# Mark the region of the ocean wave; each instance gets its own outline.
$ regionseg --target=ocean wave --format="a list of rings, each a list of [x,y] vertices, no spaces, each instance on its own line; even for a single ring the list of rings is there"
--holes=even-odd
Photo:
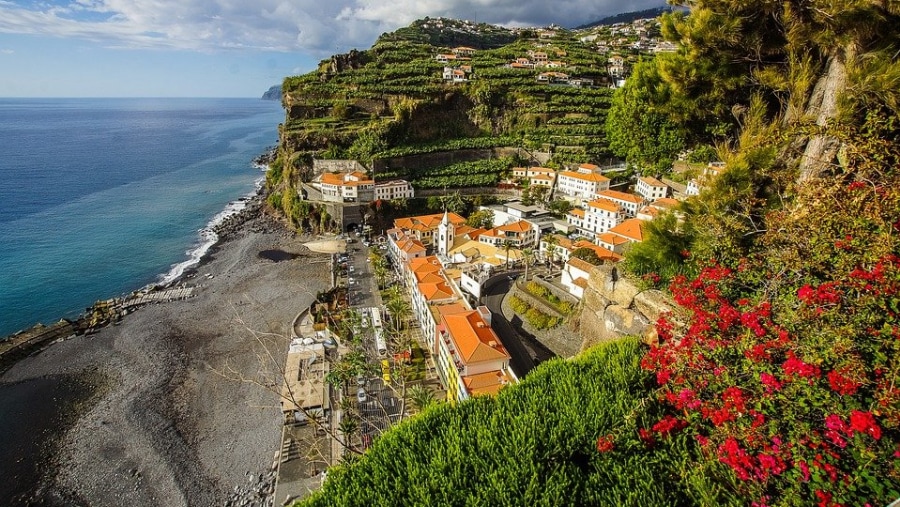
[[[159,281],[150,286],[168,286],[179,280],[187,270],[199,265],[208,252],[220,239],[215,229],[229,218],[242,212],[253,198],[259,195],[265,180],[264,178],[260,178],[255,181],[255,189],[237,200],[229,202],[224,209],[213,217],[206,226],[199,230],[200,240],[192,249],[187,251],[188,259],[172,266],[167,273],[160,275]]]

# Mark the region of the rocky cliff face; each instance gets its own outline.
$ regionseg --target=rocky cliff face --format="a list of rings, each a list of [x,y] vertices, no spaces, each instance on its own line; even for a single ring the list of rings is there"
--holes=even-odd
[[[261,97],[264,100],[269,100],[280,101],[282,97],[282,89],[281,85],[274,85],[267,90]]]
[[[654,342],[656,338],[655,323],[662,314],[675,311],[676,306],[666,294],[656,289],[642,290],[634,283],[621,277],[616,267],[611,264],[595,267],[591,273],[589,283],[584,295],[580,326],[582,337],[582,350],[602,341],[607,341],[628,335],[642,336],[646,342]]]

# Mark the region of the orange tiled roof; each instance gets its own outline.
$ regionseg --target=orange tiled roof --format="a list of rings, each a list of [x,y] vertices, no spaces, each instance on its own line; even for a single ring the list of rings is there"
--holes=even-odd
[[[656,187],[667,187],[667,185],[659,180],[653,177],[641,177],[640,180],[649,185]]]
[[[578,277],[572,281],[573,284],[584,289],[586,289],[588,284],[588,280],[582,277]]]
[[[430,230],[438,227],[443,217],[443,213],[433,214],[395,219],[394,226],[402,229],[415,230]],[[461,225],[465,223],[465,219],[457,214],[449,211],[448,218],[453,225]]]
[[[521,233],[531,230],[531,225],[527,221],[521,220],[512,224],[508,224],[495,228],[495,230],[512,232]]]
[[[597,199],[587,203],[587,206],[603,210],[617,213],[622,211],[620,206],[614,202],[607,199]]]
[[[621,244],[630,242],[626,238],[610,232],[599,234],[597,235],[598,241],[615,246]]]
[[[672,198],[660,198],[650,203],[650,206],[660,209],[671,209],[676,207],[681,203],[677,200]]]
[[[583,219],[585,216],[585,211],[581,209],[577,208],[571,209],[568,213]]]
[[[343,184],[343,178],[341,173],[337,173],[323,172],[319,181],[323,184],[335,185],[339,186]]]
[[[592,270],[594,266],[590,263],[583,260],[575,257],[571,257],[566,263],[580,270],[588,273]]]
[[[462,380],[468,392],[473,395],[491,395],[495,394],[505,385],[512,382],[504,370],[495,370],[475,375],[463,376]]]
[[[613,190],[603,190],[605,191],[598,192],[597,196],[601,198],[621,200],[622,201],[641,204],[644,200],[640,197],[632,194]]]
[[[421,257],[410,260],[408,264],[411,271],[424,273],[435,272],[439,272],[441,268],[440,263],[436,256],[431,256]]]
[[[610,229],[608,232],[613,233],[637,242],[643,241],[642,221],[637,219],[629,219],[624,221],[620,224]]]
[[[585,174],[572,171],[563,171],[559,173],[559,177],[565,177],[598,183],[610,181],[610,179],[606,177],[596,173]]]
[[[418,285],[419,291],[427,302],[452,298],[455,297],[452,290],[443,279],[439,282],[435,283],[419,283]]]
[[[484,321],[478,312],[474,310],[467,310],[459,304],[439,307],[446,328],[454,342],[463,362],[467,364],[508,359],[510,358],[504,347],[495,333]]]
[[[617,262],[622,259],[622,256],[592,242],[585,240],[580,240],[575,243],[574,247],[575,249],[584,247],[592,249],[598,257],[603,260],[609,260]]]
[[[592,171],[592,172],[600,169],[598,165],[587,163],[583,163],[578,166],[578,167],[582,169],[586,169]]]

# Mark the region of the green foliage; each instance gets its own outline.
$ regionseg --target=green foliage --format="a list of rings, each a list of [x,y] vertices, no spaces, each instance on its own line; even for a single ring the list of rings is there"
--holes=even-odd
[[[559,317],[549,315],[530,305],[519,297],[513,295],[509,298],[511,306],[516,313],[525,318],[528,323],[536,329],[543,330],[550,329],[559,325],[563,321]]]
[[[446,404],[435,405],[383,435],[359,460],[332,468],[322,489],[303,501],[300,505],[536,505],[559,505],[561,500],[570,505],[688,505],[677,471],[683,468],[687,454],[674,443],[641,454],[630,451],[640,447],[635,433],[645,380],[638,367],[640,345],[633,339],[597,347],[574,361],[553,360],[541,365],[518,385],[505,387],[496,397],[478,397],[454,407]],[[621,450],[605,453],[597,452],[597,438],[606,434],[622,435]]]
[[[593,265],[600,265],[604,262],[599,258],[594,250],[585,246],[580,248],[576,249],[571,253],[571,257],[577,258],[585,261]]]
[[[642,277],[655,285],[665,284],[677,275],[690,275],[695,273],[696,265],[690,254],[697,236],[689,220],[679,223],[677,216],[673,213],[665,213],[653,220],[643,224],[644,241],[631,246],[622,264],[628,272]]]
[[[661,81],[656,61],[639,63],[624,87],[617,91],[607,117],[606,128],[610,149],[617,155],[624,158],[630,165],[638,167],[644,174],[656,174],[667,172],[678,154],[685,149],[687,133],[684,128],[671,117],[653,105],[669,100],[671,92],[660,93],[665,88]]]
[[[489,229],[493,227],[494,215],[493,210],[489,209],[485,209],[476,211],[470,214],[466,220],[466,225],[471,227]]]

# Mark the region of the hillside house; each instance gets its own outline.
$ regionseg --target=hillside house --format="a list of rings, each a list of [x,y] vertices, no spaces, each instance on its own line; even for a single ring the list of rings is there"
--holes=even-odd
[[[583,200],[592,199],[595,194],[609,188],[610,179],[597,173],[592,172],[586,173],[579,169],[579,171],[563,171],[558,174],[557,179],[557,193],[578,200]]]
[[[516,381],[516,377],[509,367],[510,356],[491,326],[491,315],[489,310],[482,306],[473,311],[459,304],[438,306],[439,323],[435,333],[435,362],[440,379],[447,389],[448,401],[455,402],[465,400],[473,396],[495,394],[504,386]]]
[[[375,183],[374,190],[374,199],[378,200],[409,199],[414,198],[414,189],[408,181],[404,180],[390,180],[392,181],[379,182]]]
[[[628,217],[634,217],[637,213],[639,208],[643,206],[644,202],[644,199],[635,195],[623,192],[606,189],[607,190],[598,191],[595,195],[597,199],[606,199],[620,206]]]
[[[368,202],[374,199],[374,180],[370,179],[367,174],[357,171],[346,173],[340,173],[324,172],[311,182],[312,186],[318,189],[322,194],[322,200],[333,202]]]
[[[667,197],[668,193],[668,186],[664,183],[653,177],[639,177],[635,186],[635,192],[647,201],[654,201],[654,200]]]

